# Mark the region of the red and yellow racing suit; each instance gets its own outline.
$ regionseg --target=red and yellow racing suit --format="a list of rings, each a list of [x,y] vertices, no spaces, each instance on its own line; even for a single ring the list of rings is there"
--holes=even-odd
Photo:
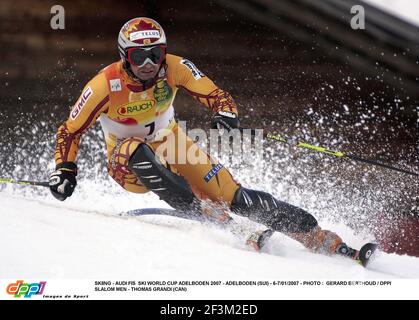
[[[177,124],[174,118],[174,108],[173,103],[178,89],[183,88],[188,93],[214,112],[225,111],[237,113],[236,105],[229,93],[220,89],[207,77],[200,72],[192,62],[179,56],[168,54],[166,58],[166,62],[160,70],[157,81],[152,87],[144,89],[141,83],[134,81],[123,68],[122,61],[111,64],[96,75],[84,88],[80,97],[72,109],[69,118],[58,129],[55,157],[57,165],[63,162],[75,162],[79,148],[80,138],[86,130],[99,120],[106,139],[108,159],[108,171],[111,177],[125,189],[132,192],[143,193],[148,191],[128,167],[128,160],[139,144],[145,142],[156,152],[164,139],[159,136],[159,132],[170,130],[174,134],[186,140],[186,150],[192,148],[209,160],[205,163],[192,164],[186,159],[186,163],[175,162],[170,164],[170,170],[184,177],[191,187],[195,195],[202,199],[208,198],[214,201],[221,201],[230,204],[239,185],[235,182],[227,169],[223,167],[216,173],[216,177],[209,180],[205,178],[218,162],[211,158],[190,139]],[[164,162],[164,155],[158,154],[162,158]],[[176,143],[182,139],[175,139]]]
[[[231,96],[226,92],[218,88],[209,78],[205,76],[188,60],[169,54],[158,75],[157,82],[147,89],[131,78],[124,69],[121,61],[112,64],[105,68],[86,85],[80,97],[71,111],[68,119],[58,129],[55,157],[57,165],[66,162],[76,162],[80,139],[84,132],[99,119],[105,135],[108,158],[108,171],[112,178],[129,192],[144,193],[148,191],[128,166],[129,160],[140,144],[145,143],[149,146],[164,164],[165,154],[159,151],[161,145],[167,141],[168,133],[179,138],[172,139],[175,151],[175,158],[165,167],[186,179],[194,194],[200,199],[209,199],[222,205],[230,206],[240,185],[234,180],[228,170],[220,165],[190,139],[177,124],[175,120],[173,103],[178,89],[182,88],[214,112],[225,111],[237,114],[237,108]],[[310,221],[314,221],[312,230],[286,234],[315,251],[336,252],[336,248],[342,241],[336,234],[320,228],[314,218],[303,210],[276,200],[274,205],[282,207],[266,214],[277,230],[283,230],[295,224],[303,226]],[[191,147],[197,159],[205,158],[209,161],[194,163],[179,151],[184,149],[186,153]],[[266,196],[268,200],[271,195],[245,189],[259,198],[261,212],[266,209],[259,195]],[[185,141],[186,146],[179,146],[180,141]],[[255,199],[254,204],[259,205]]]

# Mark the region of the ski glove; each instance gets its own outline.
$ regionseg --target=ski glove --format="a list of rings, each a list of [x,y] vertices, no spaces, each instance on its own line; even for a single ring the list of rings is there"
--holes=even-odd
[[[238,129],[240,124],[239,121],[238,116],[236,113],[224,111],[218,111],[213,117],[211,124],[211,128],[214,129],[218,129],[220,130],[225,129],[229,131],[233,129]]]
[[[77,184],[76,180],[77,172],[77,165],[72,162],[64,162],[56,166],[56,171],[51,174],[49,180],[50,191],[55,198],[63,202],[66,198],[71,196]]]

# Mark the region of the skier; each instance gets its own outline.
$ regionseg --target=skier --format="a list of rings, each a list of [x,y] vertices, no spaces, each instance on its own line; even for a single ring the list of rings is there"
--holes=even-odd
[[[84,87],[80,97],[72,109],[68,119],[58,129],[55,154],[56,170],[50,177],[50,189],[55,198],[62,201],[71,196],[76,186],[77,167],[76,160],[81,136],[98,118],[104,131],[107,148],[109,175],[127,191],[138,193],[152,191],[174,208],[185,211],[201,208],[203,213],[222,221],[231,221],[228,212],[232,212],[268,226],[272,230],[284,233],[313,251],[326,254],[341,254],[357,259],[359,252],[347,246],[337,234],[321,228],[314,217],[305,211],[275,198],[267,193],[243,187],[233,179],[229,171],[197,146],[178,126],[174,116],[173,100],[179,87],[213,111],[212,128],[223,128],[227,130],[239,128],[237,106],[229,93],[219,88],[189,60],[166,52],[167,46],[165,33],[160,24],[149,18],[142,17],[130,20],[119,31],[118,48],[121,59],[103,69]],[[163,153],[157,151],[169,134],[175,135],[186,140],[186,150],[192,148],[209,161],[205,163],[192,164],[187,158],[184,164],[179,159],[177,151],[174,161],[169,162]],[[260,247],[265,232],[253,239],[255,248]],[[174,139],[175,149],[179,151],[178,139]]]

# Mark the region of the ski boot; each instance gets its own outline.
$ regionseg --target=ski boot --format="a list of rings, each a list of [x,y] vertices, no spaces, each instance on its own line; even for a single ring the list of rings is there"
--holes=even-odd
[[[348,246],[344,243],[341,243],[336,249],[336,253],[347,257],[351,258],[364,267],[367,267],[371,257],[377,249],[378,245],[373,243],[368,243],[363,246],[362,247],[359,251]]]
[[[259,252],[266,243],[269,238],[274,234],[274,230],[270,229],[259,230],[255,231],[254,228],[245,224],[239,223],[232,218],[229,213],[229,210],[223,206],[218,205],[210,201],[201,201],[201,208],[202,214],[206,220],[214,223],[231,231],[234,235],[240,239],[245,239],[245,244],[254,250]]]
[[[254,249],[254,250],[259,252],[264,246],[269,239],[270,239],[274,232],[274,230],[270,229],[266,229],[266,230],[254,232],[248,237],[246,241],[246,245],[247,245]]]

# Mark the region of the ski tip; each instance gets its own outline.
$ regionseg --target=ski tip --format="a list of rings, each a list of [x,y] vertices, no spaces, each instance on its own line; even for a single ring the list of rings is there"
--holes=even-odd
[[[376,250],[377,250],[378,246],[378,244],[372,243],[368,243],[363,246],[362,247],[359,252],[358,259],[360,263],[363,267],[367,267],[370,261],[370,259],[373,255]]]

